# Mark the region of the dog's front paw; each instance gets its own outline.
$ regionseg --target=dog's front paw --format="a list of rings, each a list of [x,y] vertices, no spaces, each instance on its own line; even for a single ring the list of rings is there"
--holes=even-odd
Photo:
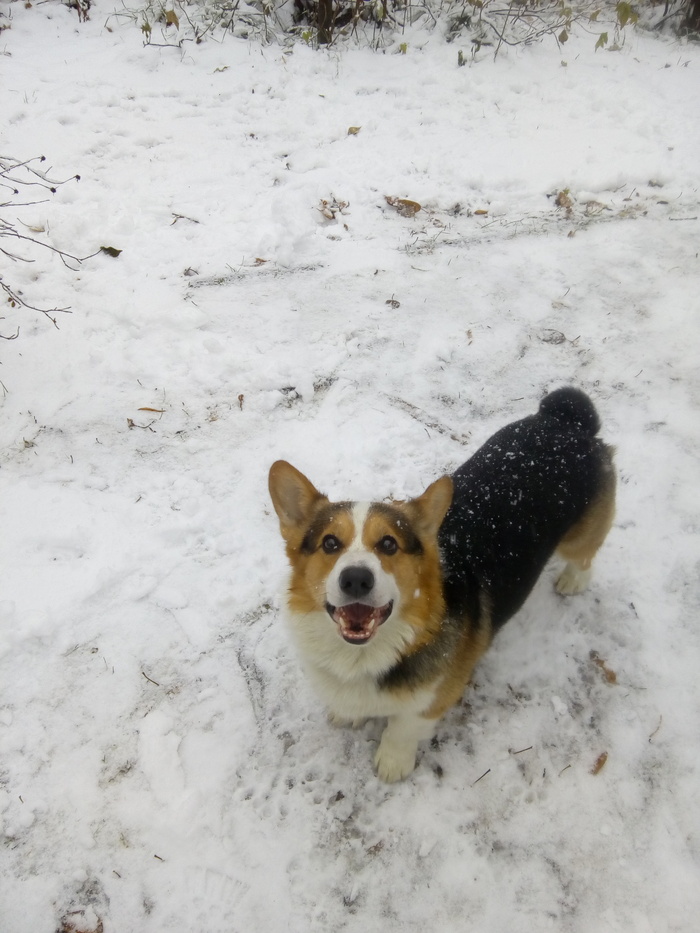
[[[581,593],[587,588],[591,575],[590,569],[583,570],[578,568],[573,564],[568,563],[556,581],[555,586],[556,591],[562,595],[573,595]]]
[[[416,748],[403,746],[386,740],[383,736],[376,754],[374,761],[378,776],[386,782],[391,783],[404,779],[414,770],[416,758]]]

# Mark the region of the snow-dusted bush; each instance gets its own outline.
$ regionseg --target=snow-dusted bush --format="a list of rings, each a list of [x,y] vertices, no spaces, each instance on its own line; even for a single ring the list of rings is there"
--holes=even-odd
[[[442,30],[449,40],[459,36],[470,41],[475,49],[527,43],[549,36],[564,44],[574,23],[591,31],[596,49],[619,39],[620,30],[641,20],[647,28],[669,27],[685,33],[700,28],[700,0],[649,0],[636,4],[623,0],[438,0],[147,0],[140,6],[132,6],[128,0],[123,0],[124,6],[115,16],[129,19],[139,25],[147,45],[181,46],[188,41],[198,43],[211,35],[222,39],[226,34],[268,42],[300,39],[310,44],[326,45],[348,40],[380,48],[410,26],[422,25]],[[85,4],[90,0],[68,0]]]

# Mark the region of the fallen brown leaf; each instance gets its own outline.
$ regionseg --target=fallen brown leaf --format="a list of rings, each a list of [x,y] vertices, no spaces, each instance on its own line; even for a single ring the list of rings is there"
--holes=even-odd
[[[607,761],[608,757],[608,752],[602,752],[598,757],[590,773],[595,776],[600,772],[605,765]]]
[[[608,667],[606,661],[601,658],[595,651],[590,651],[590,658],[597,667],[602,671],[606,681],[611,684],[617,684],[617,676],[614,670]]]
[[[385,199],[390,206],[394,207],[401,216],[410,218],[419,212],[422,208],[419,203],[409,199],[396,198],[389,196],[385,196]]]

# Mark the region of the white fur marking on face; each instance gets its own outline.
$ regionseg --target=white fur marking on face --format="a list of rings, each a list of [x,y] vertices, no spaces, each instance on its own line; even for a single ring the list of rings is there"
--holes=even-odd
[[[347,550],[357,551],[360,550],[366,550],[362,540],[362,536],[365,524],[371,505],[369,502],[361,502],[352,504],[351,514],[354,526],[355,535]]]
[[[340,589],[339,578],[344,569],[351,566],[360,566],[368,568],[373,574],[375,579],[375,586],[363,603],[376,607],[384,606],[390,601],[398,602],[399,593],[394,577],[384,571],[377,555],[367,549],[362,539],[364,528],[372,503],[354,503],[350,509],[354,527],[354,536],[344,552],[338,560],[328,578],[326,586],[326,599],[332,605],[341,607],[356,600],[347,597]]]

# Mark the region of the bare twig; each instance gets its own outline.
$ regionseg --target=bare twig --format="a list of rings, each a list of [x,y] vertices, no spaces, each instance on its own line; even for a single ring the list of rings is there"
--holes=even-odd
[[[50,315],[61,313],[71,313],[69,307],[47,309],[37,307],[28,303],[0,278],[0,289],[5,292],[8,301],[12,307],[19,306],[40,313],[46,316],[54,325],[58,330],[58,325],[55,319]]]
[[[50,251],[58,255],[65,264],[68,259],[79,264],[87,259],[92,258],[98,251],[86,257],[77,257],[67,252],[35,238],[19,233],[6,222],[0,219],[0,236],[5,237],[9,237],[34,244]],[[0,247],[0,251],[15,261],[19,260],[28,262],[33,261],[15,255]]]
[[[10,157],[0,156],[0,178],[5,180],[0,182],[0,186],[8,188],[14,186],[38,186],[46,189],[54,194],[58,187],[74,180],[79,181],[81,175],[74,175],[67,179],[59,180],[49,178],[47,172],[41,171],[33,166],[33,163],[45,161],[45,156],[35,157],[22,161]],[[22,170],[33,178],[16,177],[10,174]],[[14,195],[19,193],[18,187],[11,188]]]
[[[40,168],[46,161],[44,155],[23,160],[8,156],[0,155],[0,189],[9,192],[9,198],[0,203],[1,209],[13,209],[40,204],[44,200],[17,200],[23,190],[38,188],[53,195],[59,187],[71,181],[81,180],[78,174],[66,179],[55,178],[49,168]],[[79,266],[87,257],[81,258],[33,236],[18,231],[15,221],[0,217],[0,239],[12,240],[58,255],[63,263],[74,272],[71,263]],[[56,314],[70,312],[68,307],[45,308],[34,305],[21,296],[19,290],[6,282],[0,277],[0,288],[11,308],[23,308],[43,314],[57,327]],[[13,262],[23,262],[30,263],[36,261],[29,255],[23,255],[5,246],[0,246],[0,254]],[[16,339],[19,333],[19,327],[16,334],[3,339]]]
[[[493,24],[488,24],[492,26],[499,36],[499,40],[494,55],[494,61],[497,57],[504,39],[506,27],[513,5],[512,2],[509,6],[504,19],[502,29],[500,34],[498,34],[498,30],[496,28]]]
[[[655,737],[661,728],[662,724],[663,718],[664,717],[660,716],[658,724],[654,731],[650,734],[648,738],[648,742],[651,743],[653,738]]]

